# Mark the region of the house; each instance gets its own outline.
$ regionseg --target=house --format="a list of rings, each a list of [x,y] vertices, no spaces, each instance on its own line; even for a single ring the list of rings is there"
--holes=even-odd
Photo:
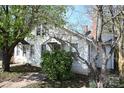
[[[89,46],[87,41],[82,36],[77,33],[72,31],[65,28],[52,28],[46,31],[42,25],[37,27],[31,32],[31,34],[33,38],[29,37],[25,38],[26,39],[22,42],[18,43],[14,50],[14,62],[17,63],[29,63],[36,66],[40,66],[40,64],[42,61],[42,55],[45,50],[51,51],[57,48],[62,48],[67,51],[69,51],[76,52],[75,48],[71,47],[69,43],[64,43],[61,41],[69,42],[79,51],[79,55],[85,59],[85,60],[89,61]],[[73,61],[72,67],[72,71],[76,73],[84,74],[88,74],[89,71],[87,65],[79,59],[76,56]],[[60,39],[57,39],[58,38]]]
[[[67,51],[71,51],[75,53],[77,52],[75,49],[75,48],[71,47],[69,43],[63,43],[62,41],[66,42],[70,42],[72,46],[73,45],[78,51],[80,56],[82,57],[89,62],[93,62],[90,60],[92,60],[96,53],[96,51],[91,43],[91,41],[89,41],[85,38],[83,34],[76,32],[70,30],[66,28],[52,28],[46,31],[42,25],[37,27],[32,30],[31,35],[31,37],[26,37],[23,41],[18,43],[14,50],[14,62],[17,63],[26,64],[24,63],[29,63],[35,66],[40,66],[40,64],[42,61],[42,54],[43,54],[45,50],[51,51],[57,48],[62,48]],[[89,70],[87,66],[83,61],[76,57],[73,60],[72,67],[72,71],[76,73],[83,74],[87,75],[89,72]],[[106,46],[106,52],[110,51],[110,45],[112,39],[112,35],[110,34],[103,34],[102,39],[103,37],[104,42],[108,43]],[[110,58],[108,63],[107,66],[108,69],[114,69],[114,52],[111,58]],[[96,62],[97,63],[97,67],[101,67],[101,61],[100,56],[99,56]],[[85,32],[87,32],[88,31],[87,27]],[[89,32],[87,33],[90,34]]]
[[[111,33],[103,33],[102,36],[102,40],[104,44],[105,48],[106,55],[107,54],[110,52],[112,43],[113,43],[114,37],[113,39],[113,34]],[[112,70],[116,69],[115,68],[116,63],[115,62],[115,57],[114,52],[113,52],[111,57],[109,59],[107,63],[107,69]],[[94,58],[96,54],[97,50],[95,48],[91,43],[90,46],[90,59]],[[101,62],[103,61],[101,53],[97,56],[96,63],[97,67],[100,68],[101,68],[102,64]]]

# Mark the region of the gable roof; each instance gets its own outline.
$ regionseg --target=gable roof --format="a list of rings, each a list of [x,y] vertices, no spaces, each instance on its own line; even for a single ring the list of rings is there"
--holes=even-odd
[[[76,31],[75,33],[74,31],[67,29],[69,28],[62,27],[64,28],[59,28],[62,29],[67,32],[71,33],[72,35],[77,36],[77,37],[85,40],[89,42],[92,40],[89,39],[84,35]]]
[[[43,42],[43,44],[44,44],[52,42],[50,43],[54,42],[53,43],[57,42],[59,45],[61,42],[55,38],[51,37],[50,38]]]
[[[26,41],[24,40],[20,42],[24,45],[29,45],[31,44]]]

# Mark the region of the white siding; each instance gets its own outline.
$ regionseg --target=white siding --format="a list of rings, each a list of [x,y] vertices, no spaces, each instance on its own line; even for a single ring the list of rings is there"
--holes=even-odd
[[[27,63],[31,63],[33,65],[40,66],[41,60],[41,45],[43,44],[47,44],[48,41],[49,42],[55,42],[60,43],[60,42],[54,39],[50,39],[52,38],[47,35],[43,37],[41,36],[36,36],[36,27],[32,32],[31,34],[35,36],[32,40],[32,38],[26,38],[25,40],[31,44],[32,45],[34,45],[34,56],[30,57],[30,45],[28,49],[27,48],[27,53],[25,58],[24,58],[22,54],[22,50],[19,51],[21,51],[21,55],[20,53],[21,58],[28,60],[27,61]],[[85,40],[81,40],[81,38],[78,38],[80,37],[74,35],[73,33],[65,31],[62,29],[50,29],[49,32],[50,36],[54,36],[54,34],[57,38],[58,37],[63,40],[68,41],[72,43],[77,43],[78,45],[78,51],[80,52],[80,56],[87,60],[88,60],[88,45]],[[74,60],[73,64],[72,65],[72,71],[76,73],[83,74],[88,74],[88,68],[82,61],[78,59],[79,60]],[[68,44],[66,45],[65,46],[65,50],[70,51],[70,45]],[[50,47],[47,45],[46,46],[47,50],[50,50]],[[16,47],[15,49],[15,56],[16,54]]]
[[[83,74],[88,75],[89,71],[87,66],[82,60],[78,59],[79,60],[75,60],[72,65],[72,71],[79,74]],[[78,50],[80,54],[80,56],[84,58],[84,59],[88,61],[88,45],[85,40],[77,40],[78,42]]]
[[[109,60],[108,59],[107,65],[107,69],[114,69],[114,52]],[[113,35],[108,33],[104,33],[102,36],[102,40],[105,42],[113,38]],[[101,64],[102,61],[101,54],[98,58],[97,62],[97,66],[101,68],[102,62]],[[105,46],[106,50],[107,55],[108,54],[111,48],[110,45],[107,45]],[[93,50],[95,50],[93,47],[92,52],[93,52],[92,57],[93,55],[94,54],[97,52]]]

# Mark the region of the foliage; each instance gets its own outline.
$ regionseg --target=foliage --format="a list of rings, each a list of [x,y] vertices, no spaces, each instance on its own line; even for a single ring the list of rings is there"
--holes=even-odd
[[[19,39],[23,38],[29,34],[31,30],[39,24],[46,24],[50,25],[61,26],[65,24],[64,16],[65,16],[66,11],[66,7],[64,6],[16,6],[12,5],[14,6],[0,6],[0,34],[1,32],[0,37],[0,45],[2,46],[3,41],[3,37],[5,33],[9,34],[7,36],[8,41],[9,39],[9,45],[10,45],[15,41],[18,39]]]
[[[57,50],[59,51],[48,52],[48,51],[43,54],[43,62],[41,64],[42,69],[47,75],[49,79],[56,80],[62,80],[69,79],[71,75],[71,69],[72,61],[72,57],[70,52],[67,52],[63,50]]]
[[[0,50],[1,48],[3,52],[2,53],[6,55],[4,56],[3,57],[3,61],[4,65],[3,67],[4,71],[9,71],[10,68],[9,63],[10,60],[13,55],[13,53],[14,49],[17,44],[25,39],[25,37],[29,36],[29,35],[34,28],[42,24],[42,26],[45,26],[45,28],[48,29],[50,28],[46,28],[47,27],[56,27],[54,26],[60,27],[64,25],[66,23],[64,19],[66,11],[66,7],[64,6],[40,6],[42,5],[36,6],[30,6],[32,5],[26,6],[22,6],[12,5],[14,6],[7,5],[3,5],[1,6],[0,7]]]

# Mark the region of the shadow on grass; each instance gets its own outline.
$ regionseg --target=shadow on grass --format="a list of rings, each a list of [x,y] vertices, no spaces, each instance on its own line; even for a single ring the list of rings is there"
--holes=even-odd
[[[10,69],[11,72],[40,72],[41,70],[41,68],[39,67],[33,66],[29,64],[23,64],[25,65],[12,66]]]

